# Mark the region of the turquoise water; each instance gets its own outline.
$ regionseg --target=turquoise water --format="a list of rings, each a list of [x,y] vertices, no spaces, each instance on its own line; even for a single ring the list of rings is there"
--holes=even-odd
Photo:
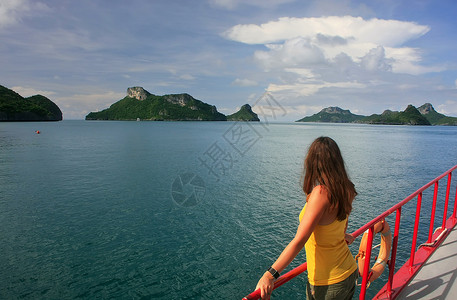
[[[335,139],[343,152],[350,175],[359,193],[350,219],[349,230],[353,231],[457,163],[457,127],[380,126],[323,124],[255,124],[224,122],[115,122],[63,121],[54,123],[0,123],[0,299],[240,299],[254,288],[259,277],[293,237],[298,223],[298,214],[304,204],[304,197],[299,184],[306,147],[318,136],[327,135]],[[306,276],[302,275],[275,291],[275,299],[305,298]],[[414,219],[413,213],[403,213],[403,231],[408,233]],[[370,287],[368,295],[373,295],[383,284],[381,280]],[[404,245],[398,250],[402,264],[409,250]],[[293,266],[303,263],[304,253],[298,256]],[[355,256],[358,245],[358,239],[351,248]],[[424,203],[431,202],[431,197],[424,193]],[[455,179],[450,198],[455,198]],[[426,209],[422,216],[427,227]],[[445,182],[440,185],[440,194],[445,187]]]

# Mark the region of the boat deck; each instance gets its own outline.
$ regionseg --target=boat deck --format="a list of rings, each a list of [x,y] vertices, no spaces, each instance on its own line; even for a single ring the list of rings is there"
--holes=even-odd
[[[457,299],[457,227],[455,227],[449,234],[439,247],[435,251],[413,279],[404,289],[396,299]]]

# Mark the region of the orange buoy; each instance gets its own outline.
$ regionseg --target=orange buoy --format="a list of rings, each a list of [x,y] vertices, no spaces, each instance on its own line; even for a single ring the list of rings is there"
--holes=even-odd
[[[374,234],[381,233],[381,241],[379,253],[376,262],[370,270],[368,281],[368,285],[380,276],[383,272],[387,264],[390,254],[392,242],[392,237],[390,228],[388,224],[385,219],[380,221],[374,225]],[[359,273],[362,277],[364,268],[365,258],[365,251],[367,246],[368,234],[368,229],[363,235],[360,244],[358,253],[356,257],[358,263]]]
[[[40,134],[40,131],[38,130],[34,131],[37,133],[35,134]]]

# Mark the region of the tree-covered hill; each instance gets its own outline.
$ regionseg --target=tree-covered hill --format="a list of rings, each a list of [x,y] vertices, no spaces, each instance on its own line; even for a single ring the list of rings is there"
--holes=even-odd
[[[329,107],[322,110],[318,113],[311,116],[305,117],[296,122],[319,122],[342,123],[358,123],[375,124],[398,125],[452,125],[457,126],[457,118],[446,116],[437,112],[429,102],[417,108],[410,104],[404,111],[396,111],[386,110],[381,114],[374,114],[369,116],[357,115],[353,114],[348,110],[344,110],[338,107]]]
[[[227,116],[227,120],[230,121],[260,121],[257,114],[253,112],[251,106],[248,104],[246,104],[241,107],[239,111],[235,112],[236,113]]]
[[[353,114],[348,110],[344,110],[338,107],[329,107],[322,110],[318,113],[311,116],[305,117],[296,122],[320,122],[341,123],[349,123],[354,122],[365,117],[364,116]]]
[[[0,121],[58,121],[62,120],[62,113],[59,107],[49,99],[41,95],[36,95],[25,98],[13,91],[5,87],[0,85]]]
[[[86,116],[86,120],[149,120],[160,121],[164,120],[187,121],[195,120],[204,121],[226,121],[226,116],[218,112],[215,106],[210,105],[194,98],[188,94],[175,94],[159,96],[151,94],[139,87],[129,88],[127,92],[127,96],[113,104],[108,108],[99,112],[91,112]]]
[[[425,104],[419,107],[418,109],[421,114],[433,125],[451,125],[456,126],[457,124],[457,118],[453,117],[449,117],[439,113],[435,111],[434,107],[429,103],[425,103]]]
[[[370,116],[364,118],[358,121],[359,123],[376,124],[404,125],[432,125],[417,109],[417,108],[412,105],[408,105],[408,107],[402,112],[386,110],[380,115],[374,114]]]

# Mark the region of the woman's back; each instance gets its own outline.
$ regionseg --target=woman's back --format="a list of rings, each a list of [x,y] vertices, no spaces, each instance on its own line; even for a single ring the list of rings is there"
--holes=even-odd
[[[344,162],[337,144],[329,137],[319,137],[310,146],[305,161],[304,169],[303,190],[307,197],[307,202],[300,215],[300,223],[294,238],[284,249],[279,257],[264,274],[259,281],[256,288],[260,288],[262,299],[270,299],[274,281],[305,246],[307,254],[308,268],[307,299],[351,299],[354,293],[357,274],[357,266],[346,243],[345,234],[348,217],[352,208],[352,202],[357,193],[353,184],[350,180],[345,169]],[[352,242],[353,240],[348,238],[348,242]]]
[[[352,274],[357,268],[356,263],[347,245],[345,238],[345,234],[347,218],[343,221],[337,220],[335,216],[330,224],[317,224],[305,245],[306,255],[306,259],[308,263],[308,279],[311,284],[316,286],[333,284],[342,281]],[[306,204],[299,216],[301,222],[306,210]]]

